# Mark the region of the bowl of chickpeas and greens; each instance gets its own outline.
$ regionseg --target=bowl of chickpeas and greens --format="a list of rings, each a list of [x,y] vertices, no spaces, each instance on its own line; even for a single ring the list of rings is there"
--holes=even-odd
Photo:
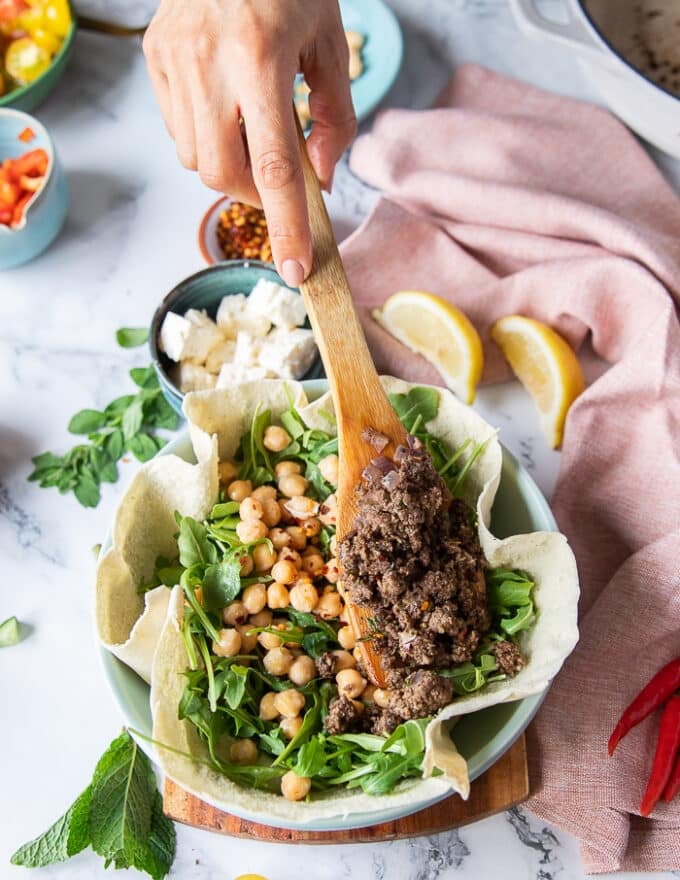
[[[229,441],[218,438],[216,498],[197,516],[174,514],[174,556],[157,557],[143,580],[143,590],[171,592],[167,616],[153,660],[150,718],[148,685],[106,651],[103,663],[114,693],[132,727],[154,739],[156,760],[171,778],[205,800],[245,818],[274,825],[325,830],[383,822],[418,810],[450,794],[452,788],[440,777],[421,779],[427,718],[405,723],[383,740],[372,734],[324,735],[323,718],[329,702],[338,693],[363,706],[389,700],[389,694],[374,687],[362,671],[360,653],[338,590],[335,488],[339,463],[332,421],[323,399],[317,409],[299,409],[289,402],[254,401],[248,418],[237,412],[237,399],[214,392],[189,394],[185,408],[192,436],[175,440],[166,452],[186,461],[206,462],[218,423],[232,416],[237,423]],[[456,724],[455,740],[471,778],[486,770],[521,733],[541,701],[546,682],[523,700],[485,706]],[[504,455],[496,528],[500,534],[555,526],[540,493],[512,459]],[[325,381],[304,382],[304,393],[312,400],[327,390]],[[217,399],[223,414],[200,415]]]

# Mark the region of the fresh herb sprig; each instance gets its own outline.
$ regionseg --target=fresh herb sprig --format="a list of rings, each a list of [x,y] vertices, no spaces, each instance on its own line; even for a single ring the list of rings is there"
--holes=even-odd
[[[102,410],[84,409],[74,415],[68,424],[68,431],[75,435],[86,435],[88,442],[79,444],[62,456],[47,451],[33,458],[34,469],[28,478],[43,488],[56,487],[62,494],[71,491],[83,507],[96,507],[100,501],[102,483],[115,483],[118,478],[118,463],[127,451],[140,461],[149,461],[167,442],[156,433],[159,429],[176,430],[179,418],[164,398],[153,366],[131,368],[130,377],[139,390],[135,393],[116,398]],[[125,347],[142,344],[146,340],[145,330],[132,328],[124,328],[117,333],[119,343]]]
[[[168,874],[175,855],[176,836],[173,823],[163,814],[162,802],[151,763],[128,733],[124,733],[112,742],[97,764],[91,782],[70,807],[47,831],[19,848],[11,857],[11,864],[32,868],[41,867],[66,860],[90,846],[104,859],[106,868],[113,864],[116,869],[136,868],[147,873],[155,880],[161,880]]]
[[[15,616],[12,616],[0,623],[0,647],[8,647],[16,645],[20,642],[22,637],[21,630],[21,625]]]

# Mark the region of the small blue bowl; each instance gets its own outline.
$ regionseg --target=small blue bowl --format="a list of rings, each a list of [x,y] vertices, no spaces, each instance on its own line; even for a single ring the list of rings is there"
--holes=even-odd
[[[14,228],[0,223],[0,270],[17,266],[32,260],[49,246],[61,229],[66,216],[68,204],[68,188],[65,175],[56,153],[52,139],[47,130],[37,119],[21,111],[8,108],[0,108],[0,162],[8,158],[15,158],[33,149],[42,148],[47,152],[49,160],[46,178],[41,188],[26,206],[20,224]],[[19,140],[19,134],[28,127],[36,136],[28,143]]]
[[[185,279],[169,292],[155,311],[150,327],[149,344],[152,360],[164,395],[175,411],[181,415],[184,395],[171,380],[173,362],[159,348],[160,329],[167,312],[173,312],[182,315],[189,309],[205,309],[208,315],[214,319],[221,300],[224,296],[250,292],[261,277],[287,287],[271,264],[253,260],[231,260],[218,263],[194,274]],[[301,380],[317,379],[325,375],[319,355]],[[304,325],[310,327],[308,321]]]

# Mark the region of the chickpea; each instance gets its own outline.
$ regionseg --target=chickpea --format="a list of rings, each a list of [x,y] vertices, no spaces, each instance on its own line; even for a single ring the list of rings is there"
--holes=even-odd
[[[252,555],[256,571],[260,572],[269,571],[277,560],[277,553],[266,544],[261,544],[253,547]]]
[[[302,558],[299,552],[289,547],[285,547],[278,553],[278,560],[291,562],[298,570],[301,566],[301,562]]]
[[[347,43],[350,50],[360,50],[364,42],[364,36],[359,32],[351,30],[347,30],[345,33]]]
[[[282,452],[291,442],[292,438],[284,428],[276,425],[270,425],[265,429],[263,437],[263,444],[266,449],[275,452]]]
[[[281,730],[286,738],[290,740],[298,733],[304,720],[299,716],[292,718],[283,718],[280,723]]]
[[[245,544],[249,544],[266,537],[268,533],[268,529],[265,523],[258,519],[253,520],[247,520],[239,522],[236,527],[236,532],[240,541]]]
[[[336,681],[340,695],[345,696],[350,699],[354,699],[360,696],[363,692],[367,683],[366,679],[355,669],[343,669],[336,674]]]
[[[381,708],[388,708],[389,704],[390,693],[391,693],[389,689],[376,688],[373,692],[373,699],[376,704]]]
[[[266,670],[271,674],[279,676],[287,674],[293,662],[293,655],[286,647],[276,647],[269,650],[262,660]]]
[[[283,639],[269,632],[260,632],[257,636],[257,640],[260,645],[268,651],[282,647],[283,643]]]
[[[278,462],[275,466],[275,472],[277,479],[287,475],[296,474],[300,474],[302,470],[302,466],[300,463],[290,460]]]
[[[374,694],[376,689],[375,685],[369,683],[365,688],[361,696],[362,702],[374,702]]]
[[[319,577],[324,571],[325,567],[325,563],[321,555],[317,552],[304,556],[302,560],[302,570],[312,578]],[[340,609],[338,607],[338,614]]]
[[[235,464],[228,460],[220,461],[218,468],[219,472],[219,481],[224,485],[228,485],[233,482],[237,474],[237,468]]]
[[[327,592],[322,595],[315,609],[315,613],[323,620],[328,620],[338,618],[342,609],[342,600],[338,593],[334,592]]]
[[[231,657],[239,654],[241,647],[241,637],[239,633],[236,629],[227,628],[219,630],[220,642],[213,642],[213,653],[223,657]]]
[[[337,454],[330,454],[319,461],[318,465],[322,476],[326,481],[334,486],[337,486],[338,480],[338,470],[339,460]]]
[[[279,714],[274,705],[274,701],[277,695],[273,690],[263,695],[260,701],[259,708],[259,717],[263,720],[273,720],[278,717]]]
[[[276,562],[272,567],[271,574],[275,581],[279,582],[285,585],[292,583],[298,578],[298,571],[295,565],[291,561],[282,559],[282,560]]]
[[[291,499],[283,499],[278,501],[281,519],[279,524],[287,525],[295,522],[295,516],[287,510],[286,506],[285,501]]]
[[[353,628],[350,626],[344,625],[338,632],[338,641],[344,650],[351,651],[356,647],[356,637]]]
[[[248,619],[248,610],[242,602],[237,600],[231,603],[222,610],[222,618],[224,623],[232,627],[240,624],[244,624]]]
[[[312,538],[317,536],[321,530],[321,523],[319,519],[315,517],[308,517],[302,522],[300,527],[307,538]]]
[[[249,622],[250,627],[267,627],[272,624],[273,614],[267,609],[265,609],[256,614],[251,615]]]
[[[251,633],[252,628],[253,628],[251,624],[246,624],[242,625],[237,625],[236,629],[241,636],[241,651],[244,653],[251,653],[255,648],[257,644],[257,633]]]
[[[286,526],[285,532],[290,536],[290,541],[289,546],[298,551],[304,550],[307,544],[307,538],[302,527],[297,525]]]
[[[299,776],[292,771],[288,771],[281,779],[281,792],[284,797],[290,801],[297,801],[301,800],[307,796],[311,788],[311,778],[307,777]]]
[[[329,495],[321,505],[319,513],[319,518],[323,525],[336,525],[337,521],[337,498],[334,492],[333,494]]]
[[[319,510],[319,503],[313,499],[303,495],[297,495],[281,502],[281,507],[297,521],[304,520],[308,518],[315,517]]]
[[[240,764],[252,764],[257,760],[258,754],[258,750],[254,741],[250,739],[238,739],[230,745],[229,752],[229,757],[232,762]]]
[[[363,72],[364,68],[362,59],[358,50],[350,50],[349,63],[348,71],[350,80],[353,81],[357,79]]]
[[[250,615],[257,614],[265,608],[266,604],[266,588],[264,584],[260,583],[254,583],[245,588],[242,595],[242,602]]]
[[[302,612],[309,612],[315,609],[319,602],[319,595],[313,583],[299,579],[290,591],[290,603],[293,608]]]
[[[289,679],[296,685],[303,686],[314,679],[317,675],[316,664],[312,658],[303,654],[295,658],[288,673]]]
[[[363,702],[353,699],[351,701],[358,715],[364,714],[366,708]]]
[[[278,552],[285,547],[290,546],[292,540],[290,535],[287,530],[288,529],[275,527],[276,528],[270,528],[269,536],[268,536],[274,547]]]
[[[290,688],[277,693],[274,702],[274,704],[279,714],[287,718],[292,718],[298,716],[305,706],[305,699],[304,695],[294,688]]]
[[[281,477],[278,482],[278,486],[281,493],[289,497],[300,496],[304,495],[308,486],[308,480],[300,474],[289,474]]]
[[[340,620],[343,624],[347,625],[351,625],[351,619],[346,605],[344,605],[342,611],[340,615]]]
[[[290,605],[289,592],[284,584],[277,582],[272,582],[267,589],[267,604],[269,608],[274,609],[286,608]]]
[[[353,648],[352,654],[358,666],[363,663],[363,654],[361,646],[358,643],[354,649]]]
[[[330,558],[325,565],[324,575],[329,583],[334,584],[339,580],[340,574],[340,569],[338,560],[335,558]]]
[[[254,561],[251,555],[245,555],[239,558],[240,567],[240,575],[244,577],[252,573],[254,569]]]
[[[275,486],[265,484],[254,489],[251,494],[251,497],[262,503],[268,500],[276,500],[277,491]]]
[[[262,519],[269,528],[276,526],[281,520],[281,509],[279,503],[273,498],[268,498],[261,502],[263,510]]]
[[[335,658],[334,663],[334,670],[336,673],[345,669],[354,668],[356,665],[356,659],[352,654],[345,650],[336,650],[331,651],[332,656]]]
[[[249,480],[235,480],[228,485],[227,494],[230,500],[241,502],[252,493],[252,482]]]
[[[337,535],[334,534],[331,538],[329,544],[329,551],[333,556],[337,556]]]
[[[263,507],[260,501],[248,495],[240,504],[239,509],[239,517],[244,521],[258,520],[262,519],[263,513]]]

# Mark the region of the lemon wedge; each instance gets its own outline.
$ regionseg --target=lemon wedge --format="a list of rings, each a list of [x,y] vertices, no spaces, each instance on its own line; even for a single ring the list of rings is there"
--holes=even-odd
[[[400,291],[389,297],[381,308],[372,312],[374,319],[392,335],[413,351],[420,354],[436,367],[447,386],[469,405],[473,400],[483,367],[483,350],[479,335],[467,317],[458,309],[442,298],[431,293],[419,291]]]
[[[586,388],[583,372],[574,352],[566,340],[550,327],[536,320],[518,315],[509,315],[500,319],[492,326],[491,334],[517,377],[531,395],[538,409],[542,428],[553,448],[561,447],[567,412],[574,400]]]

